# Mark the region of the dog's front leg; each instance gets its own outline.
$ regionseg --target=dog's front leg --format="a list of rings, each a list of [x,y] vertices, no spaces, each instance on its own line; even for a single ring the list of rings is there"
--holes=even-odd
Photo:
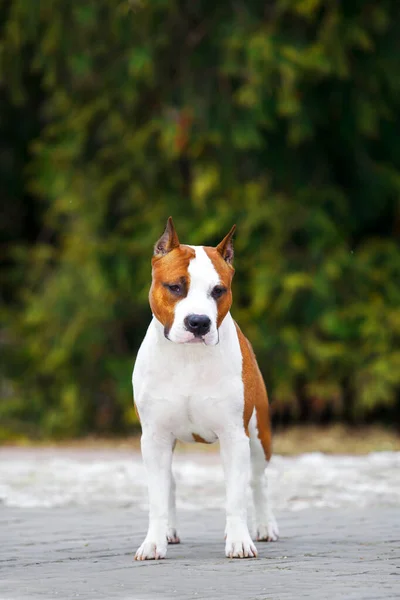
[[[247,523],[247,489],[249,481],[250,461],[250,455],[249,440],[244,431],[240,430],[219,435],[222,461],[224,468],[226,484],[226,540],[225,553],[227,557],[234,558],[257,557],[257,550],[250,536]]]
[[[171,469],[173,440],[172,436],[152,431],[144,431],[141,440],[141,448],[148,479],[149,501],[149,528],[145,539],[135,555],[135,560],[160,559],[165,558],[167,551],[167,538],[169,503],[169,499],[171,480]]]

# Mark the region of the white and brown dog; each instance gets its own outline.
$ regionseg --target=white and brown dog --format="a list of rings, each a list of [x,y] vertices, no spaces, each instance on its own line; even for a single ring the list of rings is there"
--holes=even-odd
[[[171,218],[169,218],[165,232],[156,244],[152,261],[152,283],[149,296],[153,317],[137,356],[133,377],[134,397],[142,428],[141,449],[148,476],[149,498],[149,528],[145,539],[134,557],[138,560],[166,558],[167,544],[180,542],[176,531],[175,484],[171,470],[172,454],[176,441],[212,443],[219,439],[226,482],[226,504],[225,555],[231,558],[256,557],[257,551],[249,533],[247,522],[247,485],[251,475],[257,535],[258,541],[275,541],[278,536],[278,528],[268,503],[267,484],[265,469],[271,456],[271,436],[267,392],[251,346],[229,313],[232,301],[231,282],[234,274],[232,237],[235,225],[217,247],[181,245]]]

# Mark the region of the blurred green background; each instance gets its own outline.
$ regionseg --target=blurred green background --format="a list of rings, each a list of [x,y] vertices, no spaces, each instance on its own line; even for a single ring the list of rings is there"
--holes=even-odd
[[[132,432],[137,426],[132,404],[131,373],[135,355],[151,317],[147,299],[152,248],[172,214],[182,242],[215,244],[237,222],[233,315],[253,343],[270,392],[275,423],[335,421],[399,423],[400,409],[400,6],[397,1],[284,0],[264,1],[84,0],[0,0],[0,171],[2,191],[2,373],[0,415],[0,438],[22,435],[40,437]]]

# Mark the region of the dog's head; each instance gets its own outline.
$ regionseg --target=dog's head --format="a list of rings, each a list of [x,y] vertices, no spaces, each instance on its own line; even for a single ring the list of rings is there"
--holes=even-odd
[[[231,282],[234,274],[232,237],[236,228],[234,225],[230,231],[216,247],[182,245],[179,241],[171,216],[164,233],[155,245],[152,263],[152,283],[149,296],[150,304],[153,314],[164,327],[164,334],[167,339],[176,343],[203,343],[207,345],[216,345],[219,340],[218,330],[232,303]]]

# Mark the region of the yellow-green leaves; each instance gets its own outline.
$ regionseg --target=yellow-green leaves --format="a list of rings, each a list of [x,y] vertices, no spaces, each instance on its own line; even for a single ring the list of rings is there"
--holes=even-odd
[[[89,2],[4,0],[0,52],[0,112],[2,199],[4,207],[3,331],[7,399],[0,401],[0,422],[10,419],[16,430],[29,428],[37,435],[70,435],[91,431],[125,431],[137,425],[131,402],[130,376],[134,358],[151,316],[148,304],[152,247],[172,214],[181,239],[192,244],[214,244],[236,222],[233,314],[252,341],[269,388],[275,414],[294,419],[330,414],[360,419],[385,413],[394,418],[399,415],[400,279],[400,125],[399,13],[396,3],[383,1],[289,0],[231,3],[178,3],[165,0],[98,0]]]

